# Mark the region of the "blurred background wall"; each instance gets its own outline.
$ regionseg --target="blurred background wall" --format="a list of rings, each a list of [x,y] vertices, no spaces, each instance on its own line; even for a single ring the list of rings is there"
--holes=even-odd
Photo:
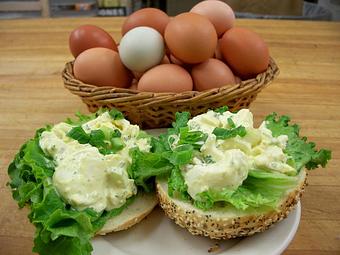
[[[165,11],[170,15],[175,15],[182,12],[190,10],[200,0],[0,0],[0,19],[17,18],[54,17],[85,16],[125,16],[136,10],[146,7],[153,7],[161,9]],[[295,19],[318,20],[340,20],[340,0],[246,0],[223,0],[227,3],[234,9],[238,18]]]

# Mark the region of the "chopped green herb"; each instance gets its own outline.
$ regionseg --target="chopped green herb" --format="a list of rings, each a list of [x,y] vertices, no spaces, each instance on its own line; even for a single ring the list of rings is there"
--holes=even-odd
[[[188,127],[183,127],[179,129],[179,138],[178,145],[187,144],[191,145],[195,148],[193,149],[199,150],[206,140],[208,136],[207,134],[200,131],[190,131]]]
[[[218,113],[222,114],[227,111],[228,111],[229,107],[228,109],[228,106],[221,106],[223,107],[216,108],[214,111]]]
[[[114,129],[114,130],[111,128],[107,127],[103,126],[105,127],[101,127],[100,130],[104,133],[106,141],[107,140],[108,140],[112,138],[113,137],[121,137],[121,133],[118,129]]]
[[[115,120],[124,119],[124,115],[119,111],[116,109],[114,108],[110,110],[109,113],[111,117]]]
[[[73,127],[67,134],[67,136],[73,139],[78,141],[79,143],[84,144],[89,143],[90,139],[90,137],[84,130],[81,126],[75,126],[77,127]]]
[[[101,130],[92,130],[90,134],[89,144],[90,144],[95,147],[100,148],[100,147],[104,147],[106,146],[105,139],[105,135],[103,131]]]
[[[116,153],[117,152],[124,148],[124,144],[121,138],[121,132],[118,130],[111,130],[108,128],[104,128],[96,130],[91,130],[90,134],[86,133],[81,126],[77,126],[72,128],[67,135],[73,139],[77,140],[79,143],[84,144],[88,143],[94,147],[98,148],[99,152],[104,155]]]
[[[113,137],[111,140],[111,149],[112,153],[115,153],[119,151],[124,148],[125,145],[124,144],[121,138],[119,137]]]
[[[211,155],[207,155],[203,157],[203,162],[207,164],[215,163],[215,162],[212,157]]]
[[[216,127],[213,131],[213,134],[216,135],[216,138],[219,139],[223,140],[231,138],[238,136],[243,137],[246,135],[246,131],[245,127],[241,126],[239,126],[239,127],[231,129],[228,129]]]
[[[234,122],[230,116],[227,120],[228,122],[229,127],[231,128],[235,128],[236,126]]]

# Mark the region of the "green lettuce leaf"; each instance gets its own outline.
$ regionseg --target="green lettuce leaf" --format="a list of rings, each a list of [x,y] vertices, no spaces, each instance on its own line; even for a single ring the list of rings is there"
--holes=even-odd
[[[291,125],[289,124],[290,120],[289,116],[284,116],[278,117],[276,113],[267,116],[265,120],[267,128],[271,130],[274,137],[281,135],[288,135],[288,142],[285,151],[288,155],[292,157],[293,161],[293,167],[300,171],[304,166],[309,170],[317,168],[320,166],[325,167],[327,163],[331,158],[331,151],[323,149],[319,150],[315,149],[315,143],[311,142],[307,142],[307,137],[300,137],[299,134],[300,129],[297,124]]]
[[[190,131],[188,127],[188,122],[191,114],[187,112],[176,112],[176,121],[172,123],[173,128],[168,129],[166,134],[161,134],[158,139],[154,138],[152,141],[153,153],[157,153],[161,157],[166,159],[169,167],[169,172],[167,173],[168,179],[168,194],[172,197],[179,197],[189,201],[190,197],[187,191],[187,186],[184,182],[184,178],[180,169],[183,166],[191,162],[194,155],[199,150],[206,140],[208,135],[200,131]],[[172,149],[172,146],[175,140],[174,135],[179,138],[176,147]]]
[[[222,205],[230,204],[236,208],[241,210],[245,210],[249,208],[267,207],[276,208],[276,206],[287,190],[297,187],[298,177],[294,176],[289,176],[276,172],[269,172],[261,170],[250,170],[247,179],[235,190],[228,189],[226,188],[220,191],[210,190],[197,194],[194,203],[195,206],[203,210],[208,210],[217,205]]]
[[[178,132],[180,128],[186,127],[190,117],[190,113],[188,112],[176,112],[175,117],[175,122],[172,123],[173,128]]]
[[[178,136],[182,128],[182,132],[188,131],[187,124],[190,117],[190,113],[186,112],[177,112],[175,121],[172,124],[172,128],[167,129],[167,132],[159,135],[156,139],[156,137],[152,137],[151,140],[151,144],[152,146],[151,151],[156,153],[166,151],[172,151],[171,147],[175,139],[173,136],[174,135]]]
[[[109,211],[105,211],[101,214],[100,215],[96,212],[90,209],[87,209],[85,210],[88,215],[92,215],[90,216],[94,218],[93,219],[92,224],[94,232],[96,232],[100,230],[105,224],[108,220],[122,213],[127,207],[133,203],[136,198],[136,196],[134,196],[127,199],[125,204],[118,208],[113,209]]]
[[[179,194],[185,194],[187,189],[188,188],[183,189],[183,185],[178,183],[184,182],[184,179],[179,168],[191,162],[194,154],[194,147],[191,145],[181,145],[172,150],[171,149],[167,150],[158,139],[154,138],[153,137],[152,142],[154,150],[153,152],[142,152],[137,148],[131,149],[130,154],[132,159],[132,163],[128,169],[129,176],[135,180],[136,185],[140,186],[147,192],[153,190],[154,177],[169,176],[170,189]]]
[[[41,226],[36,226],[37,228],[34,240],[34,246],[32,251],[40,254],[41,255],[63,255],[67,254],[78,255],[86,255],[91,254],[93,249],[91,245],[86,238],[78,238],[74,237],[62,236],[54,240],[47,242],[42,239],[43,235],[41,228]]]
[[[186,186],[185,181],[181,171],[179,168],[180,167],[174,167],[172,171],[171,170],[171,174],[168,179],[168,192],[169,196],[174,197],[176,197],[185,200],[189,200],[191,199],[190,196],[187,191],[188,189],[187,184]]]
[[[194,147],[191,145],[185,144],[187,145],[182,145],[177,147],[171,152],[166,152],[162,154],[166,157],[173,166],[171,173],[168,179],[168,194],[172,197],[178,197],[185,200],[189,200],[190,197],[187,191],[188,187],[185,183],[184,178],[180,169],[180,167],[190,163],[193,157],[194,151]]]
[[[194,152],[194,148],[193,146],[189,144],[184,144],[186,145],[181,145],[177,147],[171,151],[164,151],[162,154],[163,157],[169,160],[169,164],[170,163],[174,166],[175,166],[179,167],[187,164],[190,163],[193,157]]]
[[[156,153],[162,152],[165,151],[170,151],[171,149],[170,145],[168,141],[168,136],[165,135],[167,134],[160,134],[158,138],[154,137],[151,137],[151,152]]]
[[[131,165],[128,168],[128,173],[130,178],[134,179],[136,185],[142,187],[144,191],[149,192],[153,190],[154,186],[154,178],[157,176],[164,176],[170,174],[171,170],[172,170],[173,166],[167,158],[163,156],[163,153],[158,153],[146,152],[140,151],[138,147],[130,150],[130,154],[132,161]]]
[[[60,197],[52,184],[52,178],[55,168],[55,164],[53,160],[43,152],[39,145],[39,139],[42,132],[51,128],[48,126],[37,131],[35,137],[24,144],[16,155],[13,161],[9,166],[8,173],[10,180],[8,184],[11,188],[13,197],[18,203],[19,207],[27,205],[31,208],[28,218],[36,227],[33,251],[45,255],[64,255],[69,254],[90,255],[92,248],[90,241],[95,234],[105,223],[109,219],[119,214],[133,201],[134,197],[129,198],[125,204],[119,208],[98,213],[91,209],[80,211],[75,210]],[[80,116],[80,121],[88,120],[87,117]],[[95,137],[102,137],[101,133],[92,136]]]
[[[245,210],[250,207],[258,207],[267,206],[274,207],[275,203],[275,198],[271,197],[264,197],[259,193],[255,193],[248,189],[242,186],[241,186],[236,190],[230,190],[225,188],[221,191],[210,190],[199,193],[194,201],[194,205],[198,208],[204,210],[208,210],[213,208],[218,203],[223,206],[230,204],[236,208],[241,210]]]
[[[195,149],[200,148],[201,142],[206,139],[205,134],[201,132],[189,132],[187,125],[190,115],[187,111],[180,113],[176,113],[176,121],[172,123],[173,128],[169,128],[165,134],[161,134],[158,138],[154,137],[151,138],[151,152],[143,152],[136,148],[130,151],[132,163],[128,169],[129,176],[135,180],[136,185],[143,188],[145,191],[149,191],[153,190],[154,182],[155,177],[160,177],[164,176],[169,177],[170,186],[176,194],[185,194],[187,188],[181,184],[184,180],[179,167],[189,163],[193,157]],[[178,141],[179,146],[172,148],[175,139],[173,135],[178,136],[182,133],[182,140]]]

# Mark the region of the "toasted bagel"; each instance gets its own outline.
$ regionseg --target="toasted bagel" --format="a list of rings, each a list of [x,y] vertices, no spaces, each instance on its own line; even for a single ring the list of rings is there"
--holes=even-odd
[[[157,193],[160,205],[165,212],[167,216],[180,226],[187,229],[192,234],[206,236],[212,239],[228,239],[249,236],[267,229],[273,224],[280,221],[288,216],[300,199],[306,185],[307,175],[306,170],[301,170],[298,176],[299,178],[296,188],[287,191],[285,195],[280,202],[276,210],[267,208],[257,209],[248,209],[244,211],[235,208],[231,206],[205,211],[197,208],[191,203],[173,198],[168,195],[168,190],[167,181],[163,179],[157,179]]]

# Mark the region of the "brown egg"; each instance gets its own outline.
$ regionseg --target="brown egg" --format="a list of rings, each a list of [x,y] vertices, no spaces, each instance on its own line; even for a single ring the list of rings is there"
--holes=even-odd
[[[132,71],[134,78],[138,81],[144,73],[145,72],[140,72]]]
[[[207,17],[212,23],[214,26],[219,37],[226,31],[232,27],[234,26],[235,16],[235,15],[231,7],[227,4],[221,1],[217,0],[211,0],[209,1],[204,1],[200,2],[193,7],[190,11],[191,12],[195,13],[200,14]]]
[[[132,83],[132,85],[128,88],[132,90],[137,90],[137,82],[135,79]]]
[[[130,30],[136,27],[143,26],[145,26],[153,28],[163,35],[164,33],[165,28],[170,20],[168,15],[162,11],[158,9],[154,8],[143,8],[133,13],[129,16],[126,19],[122,27],[122,35],[124,35]]]
[[[183,62],[175,57],[176,56],[170,55],[170,63],[178,65],[182,67],[188,71],[189,72],[190,72],[192,65],[193,64],[188,64]]]
[[[206,61],[193,67],[191,73],[194,83],[194,88],[198,91],[202,91],[214,88],[218,88],[227,85],[235,85],[235,80],[234,75],[230,69],[226,64],[221,61],[217,59],[210,58]]]
[[[120,59],[118,53],[112,50],[104,48],[91,48],[81,53],[75,60],[73,69],[75,77],[79,80],[85,83],[93,85],[102,86],[110,86],[124,88],[129,87],[132,79],[132,75],[129,70],[125,68]]]
[[[210,21],[204,16],[194,13],[183,13],[178,15],[171,20],[165,30],[165,34],[164,35],[166,43],[172,54],[177,58],[185,63],[194,64],[202,62],[213,56],[217,43],[217,35],[214,27]]]
[[[170,55],[170,59],[171,63],[182,66],[186,63],[184,63],[180,60],[175,57],[176,56]]]
[[[139,81],[137,86],[139,91],[160,92],[174,92],[179,93],[177,92],[191,91],[193,88],[193,82],[189,73],[183,68],[177,65],[171,64],[165,64],[154,67],[146,72],[144,74]]]
[[[76,57],[82,52],[90,48],[101,47],[110,49],[118,52],[117,45],[111,36],[107,32],[100,28],[96,26],[92,25],[83,25],[72,31],[69,37],[69,47],[71,52],[74,57]]]
[[[235,80],[236,84],[238,84],[242,82],[241,78],[237,76],[235,76]]]
[[[170,56],[171,54],[170,50],[167,46],[166,44],[165,47],[165,55]]]
[[[223,56],[221,50],[221,39],[219,39],[215,50],[214,56],[215,58],[223,61]]]
[[[258,74],[265,71],[268,67],[269,61],[269,51],[267,46],[260,36],[254,32],[244,28],[234,27],[227,31],[223,36],[221,40],[221,51],[223,56],[225,60],[231,68],[236,74],[242,78],[249,78],[254,77]]]
[[[163,59],[160,64],[170,64],[170,61],[168,57],[166,56],[168,55],[164,55]]]

